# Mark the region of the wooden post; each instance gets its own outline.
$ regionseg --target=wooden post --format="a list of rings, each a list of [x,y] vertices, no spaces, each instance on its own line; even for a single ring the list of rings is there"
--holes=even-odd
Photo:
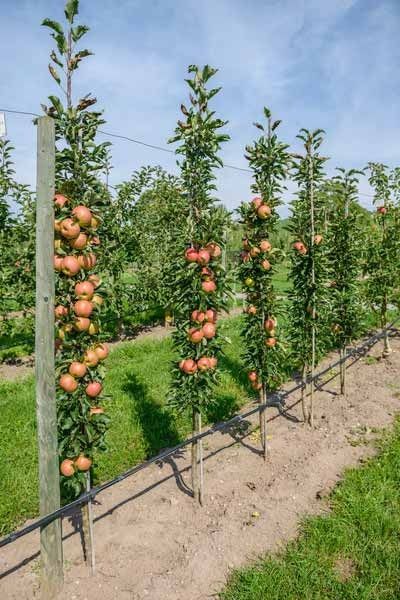
[[[56,405],[54,355],[54,268],[53,264],[54,246],[54,207],[55,153],[55,127],[53,118],[45,116],[38,118],[37,156],[37,196],[36,219],[36,324],[35,347],[36,401],[38,438],[40,514],[44,515],[60,508],[60,493]],[[62,527],[60,518],[41,528],[40,534],[41,546],[41,564],[42,598],[53,598],[63,585]]]

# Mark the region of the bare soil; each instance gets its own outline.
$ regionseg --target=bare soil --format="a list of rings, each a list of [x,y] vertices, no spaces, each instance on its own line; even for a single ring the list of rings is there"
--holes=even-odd
[[[297,405],[289,410],[290,419],[279,415],[276,409],[268,409],[269,458],[266,464],[261,457],[258,430],[253,431],[258,417],[239,429],[205,438],[205,462],[206,503],[202,508],[194,504],[190,494],[190,449],[160,465],[154,465],[98,496],[94,509],[97,570],[93,577],[83,562],[78,517],[64,519],[65,586],[57,600],[202,600],[217,598],[231,569],[244,564],[265,552],[278,550],[297,533],[300,520],[306,515],[327,512],[329,492],[341,477],[345,468],[357,465],[374,452],[372,442],[379,429],[389,426],[399,408],[400,377],[400,339],[393,339],[394,352],[386,359],[380,361],[381,344],[376,345],[368,356],[358,361],[348,372],[348,393],[346,399],[337,393],[337,378],[315,395],[315,429],[311,430],[295,420],[301,418],[301,407]],[[0,598],[21,600],[39,598],[38,558],[39,536],[33,533],[3,549],[0,554]],[[346,578],[350,566],[338,565]],[[287,407],[299,399],[297,394],[287,400]]]

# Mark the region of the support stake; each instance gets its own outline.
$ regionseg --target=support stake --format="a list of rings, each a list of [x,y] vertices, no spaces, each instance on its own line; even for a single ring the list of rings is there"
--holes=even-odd
[[[37,147],[37,194],[36,217],[36,315],[35,350],[36,403],[38,438],[40,515],[43,516],[60,508],[60,494],[57,425],[55,378],[54,339],[54,299],[55,293],[53,255],[54,251],[54,199],[55,163],[55,127],[53,118],[45,116],[38,119]],[[41,558],[41,592],[44,599],[54,598],[63,585],[62,519],[57,519],[40,529]]]

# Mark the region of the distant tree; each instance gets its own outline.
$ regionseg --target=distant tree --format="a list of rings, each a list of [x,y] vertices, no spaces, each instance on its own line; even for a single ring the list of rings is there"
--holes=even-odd
[[[374,203],[376,207],[373,224],[370,231],[368,240],[365,270],[366,276],[366,293],[371,308],[378,314],[381,327],[385,328],[387,324],[389,306],[397,301],[396,292],[398,288],[400,247],[399,226],[400,222],[399,213],[400,207],[394,202],[398,195],[398,171],[391,172],[387,166],[381,163],[368,162],[369,181],[374,190]],[[383,356],[388,356],[391,351],[388,334],[385,330]]]
[[[293,173],[299,188],[296,199],[292,202],[292,214],[289,227],[294,242],[292,251],[290,276],[293,286],[289,293],[290,303],[289,313],[290,321],[290,336],[294,355],[301,368],[303,381],[302,396],[303,418],[313,427],[313,404],[314,384],[312,380],[318,360],[324,354],[326,347],[327,282],[328,278],[327,249],[325,241],[325,227],[326,214],[324,197],[317,192],[324,178],[323,166],[326,160],[319,152],[319,148],[323,141],[323,130],[311,132],[302,128],[298,137],[304,145],[304,155],[293,155],[294,160]],[[310,380],[310,403],[306,403],[308,384]]]

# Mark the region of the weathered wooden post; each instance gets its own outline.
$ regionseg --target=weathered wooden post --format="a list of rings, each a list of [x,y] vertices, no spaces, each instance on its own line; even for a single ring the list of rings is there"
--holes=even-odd
[[[55,124],[52,118],[45,116],[38,119],[37,150],[36,258],[36,324],[35,347],[36,402],[38,438],[40,515],[44,515],[60,508],[60,494],[58,452],[54,356],[54,267],[53,263],[54,249],[54,208],[55,152]],[[63,584],[62,521],[58,519],[41,528],[41,578],[43,598],[53,598]]]

